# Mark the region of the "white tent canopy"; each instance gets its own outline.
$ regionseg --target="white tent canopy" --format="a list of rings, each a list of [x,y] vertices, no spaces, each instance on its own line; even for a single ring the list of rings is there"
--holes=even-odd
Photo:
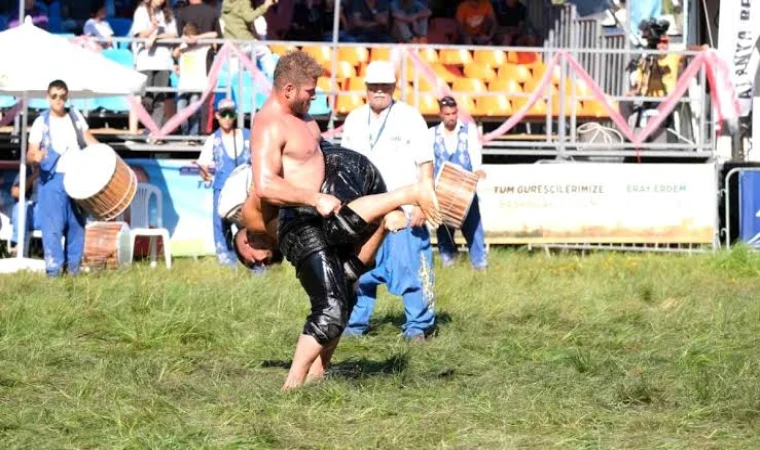
[[[31,97],[45,97],[48,83],[55,79],[60,79],[67,83],[69,90],[83,97],[140,93],[144,90],[146,83],[146,76],[136,71],[109,60],[91,51],[70,43],[66,38],[49,33],[34,26],[28,19],[24,24],[0,33],[0,92],[20,96],[25,92]]]
[[[142,94],[146,88],[147,76],[109,60],[102,56],[71,43],[66,39],[49,33],[34,26],[28,16],[23,25],[0,33],[0,93],[19,96],[24,102],[23,118],[27,116],[27,101],[29,97],[46,97],[48,84],[53,80],[60,79],[66,83],[70,92],[82,97],[137,94]],[[44,271],[44,261],[24,258],[26,206],[26,167],[27,121],[22,119],[20,163],[20,191],[19,200],[21,209],[19,215],[18,258],[0,261],[0,274],[24,270]]]

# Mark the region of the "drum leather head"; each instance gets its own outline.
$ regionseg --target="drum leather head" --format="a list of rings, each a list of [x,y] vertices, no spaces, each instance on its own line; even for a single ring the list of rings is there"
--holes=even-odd
[[[228,219],[234,216],[244,204],[252,187],[252,170],[250,165],[246,164],[237,167],[231,172],[220,193],[219,197],[217,213],[221,218]]]
[[[113,149],[107,144],[99,143],[87,147],[80,151],[68,151],[63,155],[68,159],[66,172],[63,182],[65,191],[72,199],[87,199],[101,191],[110,181],[116,169],[117,155]]]

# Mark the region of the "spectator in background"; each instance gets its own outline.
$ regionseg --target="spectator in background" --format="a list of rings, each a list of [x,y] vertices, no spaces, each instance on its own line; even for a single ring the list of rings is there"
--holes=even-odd
[[[177,109],[179,113],[192,104],[200,100],[200,96],[207,84],[207,56],[210,46],[197,44],[198,28],[193,22],[187,22],[184,26],[182,37],[185,41],[173,51],[173,57],[178,60],[177,72],[179,76]],[[182,135],[198,135],[200,131],[201,116],[202,108],[187,119],[181,126]]]
[[[431,12],[424,0],[392,0],[391,5],[391,12],[393,19],[393,37],[402,43],[427,43],[428,22]]]
[[[39,170],[31,170],[27,169],[26,186],[26,201],[27,205],[25,227],[26,232],[25,236],[28,237],[31,232],[35,229],[39,229],[38,216],[38,202],[37,198],[38,186],[37,180],[39,175]],[[21,205],[18,200],[20,196],[20,175],[16,175],[11,190],[11,195],[16,202],[13,206],[11,220],[12,227],[11,244],[14,248],[10,249],[12,253],[15,253],[17,248],[19,232],[19,220],[21,209]]]
[[[250,41],[259,41],[258,37],[254,30],[254,22],[263,17],[270,8],[277,3],[277,0],[265,0],[262,5],[254,9],[251,4],[251,0],[224,0],[222,7],[222,12],[221,19],[225,39],[230,39]],[[276,60],[266,45],[256,44],[243,46],[243,50],[254,56],[266,74],[271,77],[273,76]]]
[[[351,4],[351,30],[350,34],[356,38],[359,42],[376,43],[389,43],[393,41],[390,36],[389,31],[389,5],[388,0],[354,0]]]
[[[481,180],[487,176],[482,169],[482,149],[478,132],[474,124],[465,124],[458,119],[458,107],[454,98],[449,95],[439,100],[441,123],[430,128],[430,137],[433,144],[435,159],[435,171],[436,177],[446,162],[456,165],[469,172],[474,172]],[[483,270],[487,268],[486,252],[484,235],[477,194],[471,205],[461,229],[467,243],[472,266],[476,270]],[[441,225],[437,231],[439,252],[444,266],[451,266],[455,263],[457,248],[454,242],[454,236],[456,229]]]
[[[293,7],[293,13],[291,23],[288,31],[286,35],[286,40],[295,41],[323,41],[323,34],[322,26],[325,22],[324,0],[295,0]]]
[[[356,40],[351,34],[350,8],[350,4],[342,1],[339,13],[339,42],[356,42]],[[333,41],[335,0],[324,0],[323,21],[322,29],[323,33],[323,40],[328,41]]]
[[[218,213],[218,203],[222,188],[232,172],[237,166],[251,163],[250,130],[246,128],[239,129],[235,127],[237,115],[235,102],[230,99],[226,99],[219,102],[216,116],[220,127],[211,135],[207,139],[197,162],[202,179],[207,182],[212,181],[210,169],[213,165],[215,172],[213,177],[213,202],[212,217],[216,255],[219,264],[227,266],[236,266],[237,259],[232,240],[231,223],[223,220]]]
[[[135,10],[131,35],[141,39],[147,39],[147,42],[136,43],[136,69],[147,76],[147,86],[157,88],[168,88],[170,83],[170,74],[174,65],[171,48],[172,44],[162,44],[157,42],[158,40],[176,38],[177,34],[176,26],[172,11],[168,4],[165,0],[144,0]],[[164,123],[164,109],[167,92],[146,92],[141,101],[145,107],[152,115],[154,121],[160,128]]]
[[[36,4],[35,0],[25,0],[24,5],[24,18],[31,17],[33,24],[41,29],[48,30],[49,19],[46,9]],[[20,25],[18,18],[19,14],[19,10],[16,6],[10,16],[12,20],[8,24],[8,28],[13,28]]]
[[[496,41],[501,43],[501,45],[508,46],[514,45],[519,46],[533,46],[536,42],[535,38],[528,32],[527,22],[527,8],[518,0],[492,0],[497,24],[496,37]]]
[[[493,8],[489,0],[463,0],[457,9],[456,14],[456,21],[459,23],[461,43],[465,45],[494,45],[494,37],[496,30],[496,21]]]
[[[103,48],[108,48],[113,46],[111,40],[115,33],[106,19],[106,6],[104,1],[98,1],[93,4],[91,11],[91,18],[87,20],[83,28],[83,34],[99,40],[98,44]]]
[[[222,38],[222,33],[219,15],[215,7],[205,3],[201,0],[189,0],[189,3],[176,14],[177,30],[184,33],[185,24],[192,23],[197,27],[197,34],[193,36],[183,36],[184,44],[193,51],[195,56],[203,51],[196,44],[198,40]],[[211,131],[212,107],[213,95],[208,97],[200,109],[198,117],[198,127],[191,126],[185,130],[194,134],[206,134]],[[206,77],[214,59],[218,45],[214,44],[205,46],[205,70],[203,78],[204,84],[201,91],[205,88]],[[202,79],[200,73],[188,68],[187,71],[192,70],[195,75],[191,75],[194,81]],[[180,61],[180,75],[182,75],[182,65]],[[192,85],[194,89],[196,83],[192,81]],[[180,76],[180,83],[184,82]]]

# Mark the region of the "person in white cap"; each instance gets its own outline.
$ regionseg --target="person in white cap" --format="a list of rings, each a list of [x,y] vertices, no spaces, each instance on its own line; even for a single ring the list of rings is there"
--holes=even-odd
[[[434,154],[427,124],[420,112],[406,103],[393,101],[393,95],[397,82],[393,65],[386,61],[373,61],[367,67],[365,79],[367,90],[367,104],[356,109],[347,116],[341,141],[342,146],[364,154],[377,166],[389,190],[425,180],[433,185]],[[387,236],[377,255],[375,268],[360,278],[358,300],[349,320],[345,335],[361,335],[368,331],[378,285],[386,284],[389,292],[403,297],[406,314],[406,322],[403,327],[405,339],[422,341],[434,331],[435,324],[433,287],[434,281],[431,244],[425,217],[419,207],[405,204],[404,210],[407,215],[407,228]]]
[[[250,130],[245,128],[238,130],[235,125],[237,117],[236,106],[234,101],[230,99],[224,99],[218,103],[216,117],[220,127],[208,137],[197,161],[201,176],[206,183],[212,183],[213,189],[213,225],[215,250],[218,262],[223,265],[232,266],[236,265],[236,258],[231,239],[232,235],[229,224],[223,222],[216,212],[221,191],[226,181],[235,168],[244,164],[250,164],[251,159],[250,142]],[[212,165],[214,169],[214,177],[210,174]]]

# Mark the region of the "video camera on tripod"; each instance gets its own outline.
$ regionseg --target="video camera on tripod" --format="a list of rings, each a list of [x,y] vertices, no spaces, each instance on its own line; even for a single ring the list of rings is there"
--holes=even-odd
[[[641,32],[642,39],[646,40],[646,48],[651,49],[657,49],[657,45],[662,41],[663,36],[665,36],[670,26],[669,20],[658,20],[654,18],[650,18],[649,20],[643,21],[639,24],[639,29]]]

